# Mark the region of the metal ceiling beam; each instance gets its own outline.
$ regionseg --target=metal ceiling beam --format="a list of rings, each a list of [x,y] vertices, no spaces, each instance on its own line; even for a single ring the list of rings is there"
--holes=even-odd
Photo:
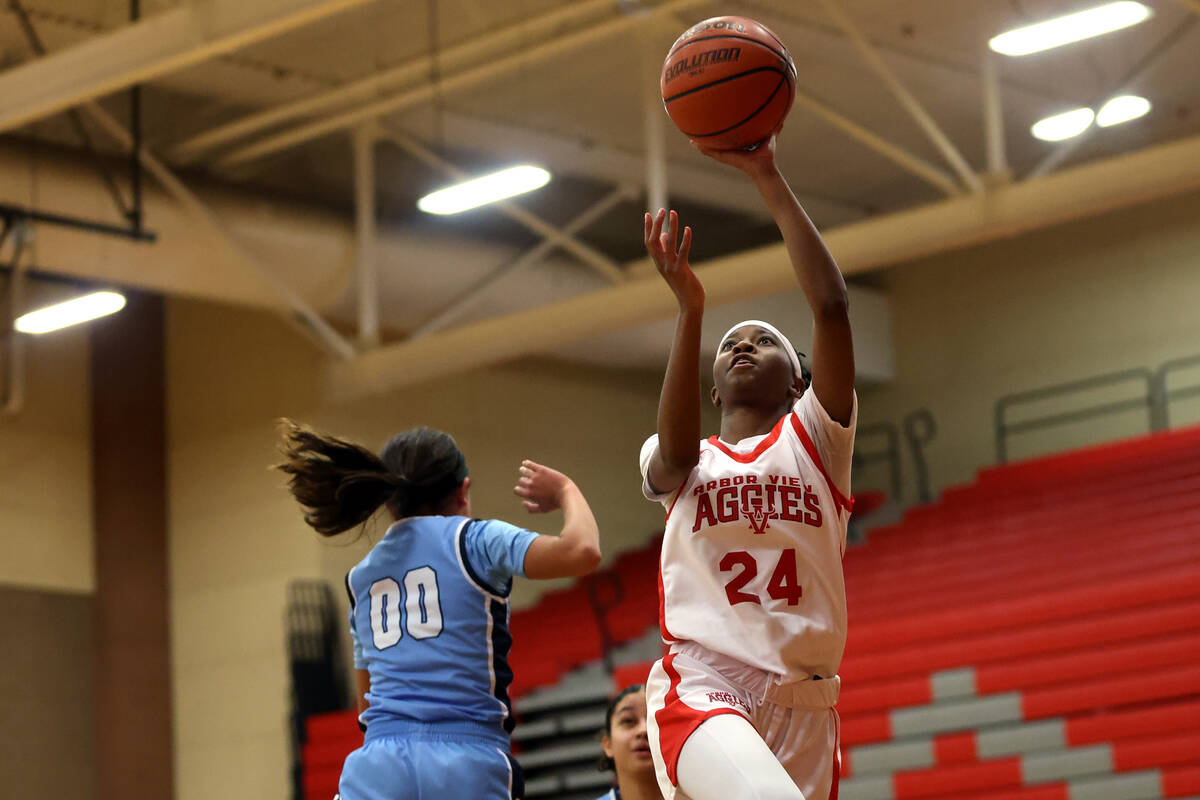
[[[372,125],[363,125],[351,133],[351,144],[354,173],[356,240],[355,270],[358,293],[358,334],[360,346],[367,348],[378,346],[380,342],[379,283],[379,270],[377,240],[376,195],[376,172],[375,149],[379,131]]]
[[[31,231],[27,228],[26,223],[5,220],[0,231],[0,251],[10,236],[14,239],[13,253],[7,282],[4,288],[4,312],[0,319],[0,352],[3,356],[3,364],[0,368],[0,418],[17,416],[24,408],[27,382],[26,347],[29,335],[16,331],[14,323],[25,307],[24,289],[29,262],[23,258],[28,240],[32,239]]]
[[[459,316],[477,299],[502,278],[537,264],[558,246],[548,238],[543,240],[516,258],[498,266],[453,300],[433,317],[423,324],[409,336],[409,340],[415,340],[442,329]],[[563,226],[562,231],[565,235],[575,236],[620,203],[636,197],[637,193],[631,187],[618,187]]]
[[[952,167],[964,184],[974,192],[981,192],[985,187],[961,154],[929,114],[904,86],[865,38],[836,0],[820,0],[828,13],[844,32],[870,67],[880,78]]]
[[[639,25],[643,25],[654,16],[699,4],[706,0],[668,0],[641,13],[623,14],[579,30],[546,39],[540,43],[444,77],[435,84],[429,83],[403,91],[393,96],[293,128],[233,151],[217,161],[218,166],[227,167],[252,161],[382,116],[458,91],[479,85],[553,57],[566,54],[586,44],[611,37]]]
[[[435,65],[434,55],[424,55],[330,90],[259,112],[209,130],[185,140],[172,148],[169,154],[172,160],[182,163],[193,162],[202,152],[290,120],[315,114],[388,88],[430,76]],[[617,0],[586,0],[567,4],[546,13],[448,47],[435,55],[439,69],[456,68],[507,43],[518,42],[545,30],[581,19],[616,4]]]
[[[827,232],[824,240],[845,274],[852,274],[894,263],[1007,237],[1179,193],[1200,189],[1200,136],[1065,170],[1037,181],[998,186],[986,193],[963,195],[919,208],[837,228]],[[551,304],[441,332],[437,349],[416,341],[387,346],[334,366],[328,388],[331,394],[343,396],[376,393],[546,350],[545,331],[553,331],[556,346],[671,317],[678,304],[657,275]],[[777,244],[729,256],[698,266],[697,273],[706,286],[708,301],[713,306],[795,287],[795,277],[783,244]]]
[[[798,88],[795,93],[795,102],[863,144],[912,174],[929,183],[948,195],[953,196],[961,193],[961,188],[951,175],[904,149],[886,140]]]
[[[0,97],[5,98],[0,114],[0,131],[6,131],[98,97],[276,35],[367,2],[367,0],[194,0],[140,21],[6,71],[0,74]]]
[[[319,313],[239,242],[233,234],[196,194],[192,192],[179,178],[147,149],[141,148],[140,163],[171,195],[193,215],[220,237],[233,255],[255,273],[284,300],[307,331],[332,353],[341,358],[351,358],[355,353],[353,346],[348,342],[321,317]],[[90,101],[82,107],[111,137],[124,147],[131,147],[133,139],[129,131],[98,104]]]
[[[982,49],[982,61],[981,70],[982,82],[984,127],[988,172],[994,182],[1009,175],[1006,153],[1003,120],[1003,114],[998,56],[984,45]]]
[[[663,54],[647,31],[638,40],[641,69],[638,79],[641,84],[644,150],[645,154],[645,184],[646,206],[651,212],[670,207],[668,200],[668,179],[666,155],[666,116],[659,81],[654,77],[660,74]]]
[[[503,214],[570,253],[600,274],[611,283],[622,283],[626,278],[620,264],[574,237],[565,233],[512,201],[501,201],[491,206]],[[443,159],[427,147],[406,134],[386,127],[381,134],[384,138],[413,155],[426,164],[447,174],[458,181],[470,177],[468,173]]]
[[[610,183],[645,185],[648,166],[644,153],[604,144],[454,112],[445,111],[443,136],[447,147],[491,153],[506,159],[527,159],[557,171]],[[771,222],[769,213],[752,184],[737,177],[728,168],[699,157],[689,148],[683,158],[667,161],[672,197],[704,205],[721,207],[763,222]],[[812,193],[801,183],[793,187],[809,212],[818,220],[834,218],[839,222],[873,213],[875,208],[862,202]],[[668,125],[667,136],[683,138]]]
[[[926,52],[899,46],[891,42],[875,38],[867,38],[868,43],[876,50],[927,69],[932,68],[965,79],[976,79],[981,76],[975,65],[961,63],[945,57],[936,57]],[[778,16],[788,24],[824,38],[843,41],[847,38],[844,31],[835,25],[799,16],[784,7],[773,5],[768,7],[752,0],[742,0],[750,8]],[[1047,100],[1064,101],[1064,97],[1050,87],[1017,80],[1011,77],[1004,77],[1001,82],[1007,89],[1032,95]]]

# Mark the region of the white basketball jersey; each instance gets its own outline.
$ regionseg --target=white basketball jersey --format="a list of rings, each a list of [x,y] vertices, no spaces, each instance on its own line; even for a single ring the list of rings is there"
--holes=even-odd
[[[692,641],[744,663],[783,676],[785,681],[836,675],[845,646],[847,618],[842,559],[850,510],[850,466],[857,415],[857,400],[848,428],[830,419],[812,391],[808,389],[771,432],[730,445],[713,436],[701,443],[699,462],[684,484],[671,494],[656,494],[646,478],[650,459],[659,442],[653,435],[641,449],[642,488],[647,497],[662,502],[668,513],[660,563],[660,625],[665,642]]]

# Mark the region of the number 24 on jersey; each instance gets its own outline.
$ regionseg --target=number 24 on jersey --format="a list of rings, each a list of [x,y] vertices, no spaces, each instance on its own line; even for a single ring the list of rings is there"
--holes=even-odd
[[[741,590],[758,575],[758,563],[748,551],[731,551],[722,558],[718,565],[721,572],[730,572],[734,574],[725,586],[726,594],[731,605],[748,602],[762,605],[762,599],[757,595]],[[785,600],[789,606],[797,606],[804,592],[798,580],[796,553],[794,549],[786,549],[781,552],[767,586],[767,595],[774,600]]]

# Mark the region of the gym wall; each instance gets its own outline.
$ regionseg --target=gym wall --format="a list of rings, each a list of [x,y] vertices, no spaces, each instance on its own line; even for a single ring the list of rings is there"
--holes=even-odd
[[[971,479],[978,467],[994,463],[993,409],[996,400],[1007,394],[1133,367],[1155,368],[1168,359],[1200,353],[1200,197],[1198,193],[1161,201],[982,246],[899,265],[881,275],[893,303],[896,380],[860,393],[863,424],[878,420],[899,421],[905,413],[923,405],[933,410],[940,432],[927,452],[934,491]],[[1146,412],[1132,411],[1011,438],[1010,454],[1013,459],[1146,432]],[[1184,401],[1171,406],[1173,424],[1200,421],[1200,404]],[[1079,406],[1060,401],[1039,407],[1047,413]],[[1099,402],[1117,396],[1112,391],[1091,393],[1086,399]],[[906,496],[911,502],[915,492],[906,463]],[[1116,391],[1129,398],[1129,388]]]
[[[176,791],[180,799],[287,797],[287,678],[282,621],[285,585],[293,578],[320,577],[337,582],[383,527],[354,543],[322,541],[305,528],[278,475],[268,470],[277,443],[273,420],[287,414],[378,447],[395,430],[425,422],[455,433],[472,466],[476,515],[529,520],[509,491],[520,459],[528,456],[563,468],[576,478],[594,504],[609,555],[641,542],[661,525],[661,509],[638,498],[636,450],[653,427],[661,372],[588,369],[533,359],[338,406],[322,400],[323,355],[275,315],[192,300],[170,300],[167,315],[171,647]],[[861,391],[862,422],[893,418],[927,404],[938,418],[942,433],[929,452],[935,487],[968,479],[978,466],[993,461],[991,410],[1000,394],[1126,367],[1147,366],[1200,350],[1200,269],[1199,194],[893,268],[881,277],[892,296],[897,357],[897,381]],[[8,546],[0,574],[5,589],[62,593],[84,600],[93,589],[87,333],[66,333],[32,342],[27,411],[0,424],[0,523]],[[1087,436],[1133,434],[1145,427],[1139,415],[1090,423]],[[1083,434],[1068,430],[1033,443],[1014,441],[1014,455],[1076,443]],[[70,630],[76,653],[87,648],[86,609],[77,609]],[[0,707],[32,684],[15,671],[0,693]],[[26,599],[0,594],[0,618],[16,613]],[[531,603],[537,593],[524,583],[513,604]],[[554,516],[536,519],[533,527],[555,531]],[[30,659],[25,666],[49,674],[42,659]]]
[[[92,594],[95,582],[92,555],[91,467],[88,347],[88,331],[77,329],[28,342],[25,403],[20,415],[0,418],[0,538],[5,548],[0,563],[0,749],[0,784],[10,796],[91,798],[93,794]]]
[[[0,560],[0,585],[61,592],[87,593],[95,589],[91,546],[92,518],[91,497],[90,396],[87,329],[73,329],[40,338],[28,337],[26,355],[26,389],[22,412],[12,417],[0,417],[0,535],[4,543],[4,558]]]
[[[195,301],[174,300],[169,303],[168,336],[171,621],[177,793],[180,800],[287,797],[288,689],[283,620],[286,583],[295,578],[322,577],[339,586],[345,573],[385,531],[382,519],[360,538],[356,532],[325,541],[306,527],[279,474],[267,469],[276,458],[276,418],[287,415],[378,449],[392,433],[423,423],[455,434],[471,468],[473,513],[556,533],[561,515],[529,516],[511,493],[521,459],[528,457],[564,470],[582,486],[598,518],[608,555],[643,543],[661,527],[662,509],[640,498],[637,456],[641,443],[654,429],[660,374],[588,368],[531,359],[337,406],[321,399],[324,356],[275,315]],[[551,583],[520,581],[513,597],[515,607],[530,603]]]

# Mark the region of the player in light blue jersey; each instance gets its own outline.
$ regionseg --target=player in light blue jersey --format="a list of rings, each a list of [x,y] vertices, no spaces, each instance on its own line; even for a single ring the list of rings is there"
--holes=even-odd
[[[424,427],[393,436],[379,456],[352,442],[324,435],[285,420],[282,470],[290,476],[289,489],[303,508],[306,522],[327,537],[361,525],[383,506],[395,520],[382,538],[346,578],[364,745],[346,758],[339,784],[340,800],[431,800],[445,798],[506,799],[522,796],[522,776],[509,754],[509,736],[513,723],[507,690],[513,675],[506,661],[511,643],[507,600],[514,574],[539,579],[584,575],[594,569],[600,561],[597,526],[587,502],[573,482],[561,472],[524,460],[515,491],[531,514],[563,509],[564,523],[559,536],[545,536],[496,520],[470,518],[469,476],[463,455],[450,435]]]

